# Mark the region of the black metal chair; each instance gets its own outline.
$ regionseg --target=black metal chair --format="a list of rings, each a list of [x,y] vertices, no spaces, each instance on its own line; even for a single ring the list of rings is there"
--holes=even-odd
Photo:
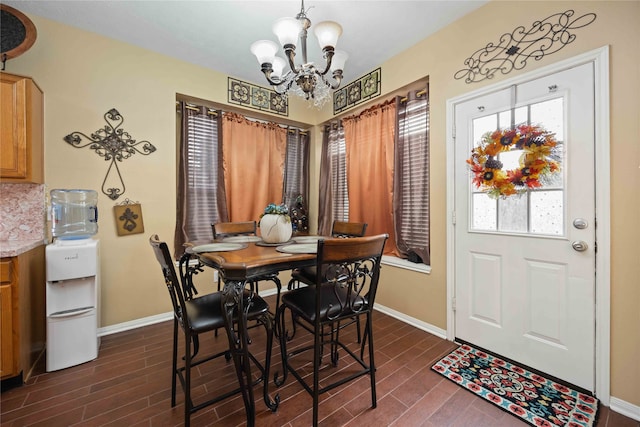
[[[282,302],[277,310],[276,321],[278,322],[283,371],[282,378],[276,372],[275,385],[282,386],[290,372],[313,398],[313,426],[318,425],[318,411],[319,395],[364,375],[370,375],[372,409],[377,406],[372,321],[372,313],[379,279],[381,258],[388,235],[382,235],[344,239],[330,239],[318,241],[316,268],[318,272],[314,286],[301,287],[287,292],[282,296]],[[355,318],[365,317],[366,324],[362,341],[359,346],[359,354],[340,338],[340,321]],[[322,379],[320,367],[325,345],[329,345],[332,365],[336,368],[339,358],[338,352],[341,347],[355,361],[354,366],[361,368],[355,372],[350,368],[346,374],[330,369],[322,369]],[[285,313],[288,309],[291,313],[292,322],[313,335],[313,345],[296,344],[298,338],[287,333]],[[309,375],[308,354],[312,352],[312,375]],[[368,361],[364,356],[366,346],[368,350]],[[287,345],[292,345],[293,351],[287,351]],[[295,360],[300,356],[299,363]]]
[[[245,221],[243,222],[223,222],[211,224],[213,233],[214,240],[232,236],[256,236],[257,225],[256,221]]]
[[[331,237],[336,238],[343,238],[364,237],[367,227],[367,223],[355,222],[334,221],[332,225]],[[310,286],[315,285],[316,279],[316,266],[309,266],[292,270],[291,277],[287,287],[288,290],[299,288],[301,283]],[[361,340],[361,330],[360,323],[356,321],[358,341],[359,343]],[[347,326],[353,322],[349,322],[348,324],[344,324],[343,326]]]
[[[264,366],[249,352],[249,356],[262,375],[248,384],[242,381],[240,387],[213,397],[201,403],[194,404],[191,397],[191,369],[201,364],[223,356],[229,361],[232,355],[227,341],[224,350],[196,359],[199,347],[199,335],[225,326],[222,310],[221,291],[195,297],[196,292],[193,286],[192,275],[202,270],[200,266],[188,267],[191,254],[185,253],[180,261],[180,279],[178,279],[172,258],[167,244],[159,240],[158,235],[152,235],[149,240],[150,244],[161,267],[166,286],[169,292],[174,312],[171,407],[176,405],[176,384],[178,378],[185,394],[185,426],[189,427],[191,414],[205,407],[239,393],[243,394],[248,420],[248,425],[252,426],[255,421],[255,409],[253,405],[253,386],[264,381],[264,401],[273,412],[278,408],[279,396],[273,401],[269,398],[267,386],[273,337],[272,330],[273,326],[268,304],[261,298],[247,290],[243,294],[248,320],[255,320],[266,328],[267,344]],[[178,333],[179,327],[184,333],[184,366],[178,366]],[[251,401],[247,407],[247,400]]]
[[[332,225],[331,237],[340,238],[345,238],[360,237],[364,236],[367,228],[367,223],[354,222],[334,221]],[[301,282],[311,287],[316,281],[316,271],[315,267],[305,267],[303,268],[295,269],[291,272],[292,277],[288,284],[288,290],[299,287]]]

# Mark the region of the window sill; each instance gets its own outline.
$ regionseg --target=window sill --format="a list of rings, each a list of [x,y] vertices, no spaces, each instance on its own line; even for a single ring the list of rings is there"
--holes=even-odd
[[[414,263],[407,260],[392,256],[383,255],[382,260],[382,264],[419,272],[427,274],[430,274],[431,270],[430,266],[420,263]]]

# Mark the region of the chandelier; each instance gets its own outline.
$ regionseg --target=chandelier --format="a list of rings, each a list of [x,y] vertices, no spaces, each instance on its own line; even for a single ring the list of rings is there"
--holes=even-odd
[[[322,107],[331,97],[330,89],[336,89],[340,86],[343,74],[344,65],[349,56],[345,52],[334,49],[342,32],[342,28],[338,23],[331,21],[321,22],[314,26],[314,33],[322,50],[325,63],[322,68],[316,68],[315,63],[307,61],[307,31],[311,26],[311,21],[306,17],[303,0],[301,9],[295,18],[282,18],[276,21],[273,27],[273,31],[278,38],[287,60],[276,55],[279,49],[278,45],[274,42],[269,40],[259,40],[252,44],[250,50],[255,55],[268,82],[279,95],[286,95],[290,92],[303,97],[311,102],[318,108]],[[295,66],[296,49],[299,45],[302,51],[302,64]],[[325,76],[331,71],[332,82]]]

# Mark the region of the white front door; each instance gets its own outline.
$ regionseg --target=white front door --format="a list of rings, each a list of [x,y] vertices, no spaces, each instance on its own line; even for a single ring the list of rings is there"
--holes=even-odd
[[[587,63],[455,105],[455,238],[455,337],[591,391],[595,382],[595,250],[594,85],[593,63]],[[492,198],[473,185],[471,172],[465,163],[485,132],[509,128],[521,123],[539,125],[554,133],[558,144],[560,172],[552,175],[553,179],[518,196]],[[516,170],[521,151],[512,151],[498,155],[503,171]]]

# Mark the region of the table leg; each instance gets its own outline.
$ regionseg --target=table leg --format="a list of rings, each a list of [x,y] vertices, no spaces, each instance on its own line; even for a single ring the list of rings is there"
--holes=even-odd
[[[247,344],[247,311],[249,304],[245,307],[243,295],[245,282],[241,281],[225,281],[221,302],[223,316],[225,317],[225,326],[238,380],[244,402],[247,419],[247,426],[251,427],[255,425],[255,406],[253,396],[252,379]],[[234,328],[234,312],[237,312],[237,332]]]
[[[244,293],[245,281],[226,280],[222,291],[221,306],[223,315],[225,319],[225,326],[240,388],[244,402],[247,419],[247,427],[255,426],[255,407],[253,393],[253,383],[251,371],[251,356],[248,347],[249,341],[247,329],[247,316],[251,303],[251,296],[245,302]],[[262,378],[264,389],[264,397],[265,403],[270,410],[274,411],[278,408],[279,398],[273,401],[269,398],[268,391],[269,375],[273,334],[273,327],[270,315],[267,311],[259,320],[265,327],[267,335],[267,347],[265,365],[262,369]]]

